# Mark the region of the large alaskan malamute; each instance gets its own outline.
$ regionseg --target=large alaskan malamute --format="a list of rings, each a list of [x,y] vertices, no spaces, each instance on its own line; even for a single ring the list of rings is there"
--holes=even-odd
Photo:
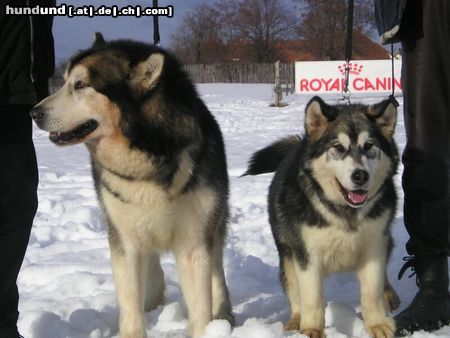
[[[330,106],[317,96],[306,105],[305,118],[305,137],[293,136],[281,140],[255,153],[251,159],[247,175],[255,175],[276,171],[269,192],[269,219],[279,254],[282,283],[291,308],[291,318],[285,328],[289,330],[298,330],[310,337],[324,337],[324,314],[322,290],[323,279],[329,273],[347,270],[355,270],[360,280],[362,313],[366,328],[370,335],[376,338],[388,338],[394,336],[395,323],[386,313],[399,305],[399,299],[386,278],[386,265],[391,249],[390,225],[395,214],[397,198],[393,180],[398,164],[398,153],[393,137],[396,120],[396,106],[391,99],[369,106],[356,104]]]
[[[120,332],[122,338],[146,338],[144,311],[153,309],[164,301],[164,275],[160,265],[159,253],[170,249],[175,254],[184,298],[188,308],[191,332],[194,337],[201,337],[208,322],[215,317],[234,322],[222,264],[222,255],[228,215],[228,178],[223,138],[217,122],[197,94],[191,81],[173,56],[160,48],[132,41],[114,41],[106,43],[99,33],[92,47],[73,56],[68,65],[63,88],[34,107],[30,115],[40,128],[50,132],[49,139],[57,145],[85,144],[90,152],[95,187],[100,205],[108,225],[113,270],[120,311]]]

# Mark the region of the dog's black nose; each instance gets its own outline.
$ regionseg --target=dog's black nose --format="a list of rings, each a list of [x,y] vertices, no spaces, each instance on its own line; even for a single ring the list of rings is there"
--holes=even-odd
[[[360,169],[355,169],[351,176],[351,180],[356,184],[360,185],[364,185],[369,179],[369,174],[367,171]]]
[[[44,112],[42,108],[38,107],[35,107],[30,111],[30,115],[33,120],[37,122],[41,120],[44,116]]]

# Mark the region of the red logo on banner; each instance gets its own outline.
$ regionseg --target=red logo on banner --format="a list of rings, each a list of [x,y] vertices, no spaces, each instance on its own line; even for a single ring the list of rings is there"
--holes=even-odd
[[[356,63],[349,63],[349,73],[353,75],[359,75],[361,72],[364,66]],[[338,66],[338,69],[341,74],[344,75],[345,73],[346,64],[344,64]]]

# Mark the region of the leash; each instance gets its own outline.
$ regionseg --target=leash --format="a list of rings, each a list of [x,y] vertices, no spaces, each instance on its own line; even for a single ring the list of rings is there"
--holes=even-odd
[[[353,21],[354,4],[354,0],[348,0],[347,24],[346,31],[346,38],[344,54],[345,54],[345,60],[344,87],[341,93],[342,97],[341,101],[347,104],[351,103],[350,99],[351,93],[349,89],[349,85],[350,63],[352,56],[352,43]],[[394,52],[393,43],[391,43],[391,93],[389,98],[394,104],[398,108],[399,104],[395,97],[395,71]]]
[[[153,37],[155,47],[160,45],[159,21],[159,16],[157,15],[153,15]],[[158,6],[158,0],[153,0],[153,8],[157,8]]]
[[[391,93],[389,97],[389,99],[393,101],[394,105],[397,107],[400,105],[395,97],[395,69],[394,54],[394,50],[393,43],[391,43]]]
[[[347,104],[351,104],[350,99],[351,93],[349,89],[350,62],[352,57],[352,38],[353,24],[353,20],[354,0],[349,0],[348,2],[347,25],[345,49],[344,54],[345,52],[345,59],[346,63],[345,68],[344,83],[344,87],[341,93],[343,98],[341,99]]]

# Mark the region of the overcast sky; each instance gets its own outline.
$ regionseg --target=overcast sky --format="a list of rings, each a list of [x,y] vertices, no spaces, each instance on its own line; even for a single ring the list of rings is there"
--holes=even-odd
[[[73,54],[77,50],[86,48],[92,43],[94,32],[98,31],[102,33],[107,40],[120,38],[131,39],[153,43],[153,22],[151,17],[143,17],[139,18],[131,17],[114,18],[110,17],[80,17],[72,18],[61,16],[54,19],[53,31],[55,42],[56,55],[57,63],[65,60]],[[159,7],[172,5],[174,9],[174,15],[172,18],[160,17],[160,24],[161,46],[166,47],[170,46],[170,37],[179,28],[180,20],[187,11],[197,4],[204,3],[214,3],[214,0],[159,0]],[[116,5],[120,8],[129,5],[140,5],[143,7],[148,7],[152,5],[152,0],[57,0],[58,5],[64,4],[76,6],[91,5],[98,7],[102,5]],[[286,5],[294,7],[292,0],[282,0]]]

